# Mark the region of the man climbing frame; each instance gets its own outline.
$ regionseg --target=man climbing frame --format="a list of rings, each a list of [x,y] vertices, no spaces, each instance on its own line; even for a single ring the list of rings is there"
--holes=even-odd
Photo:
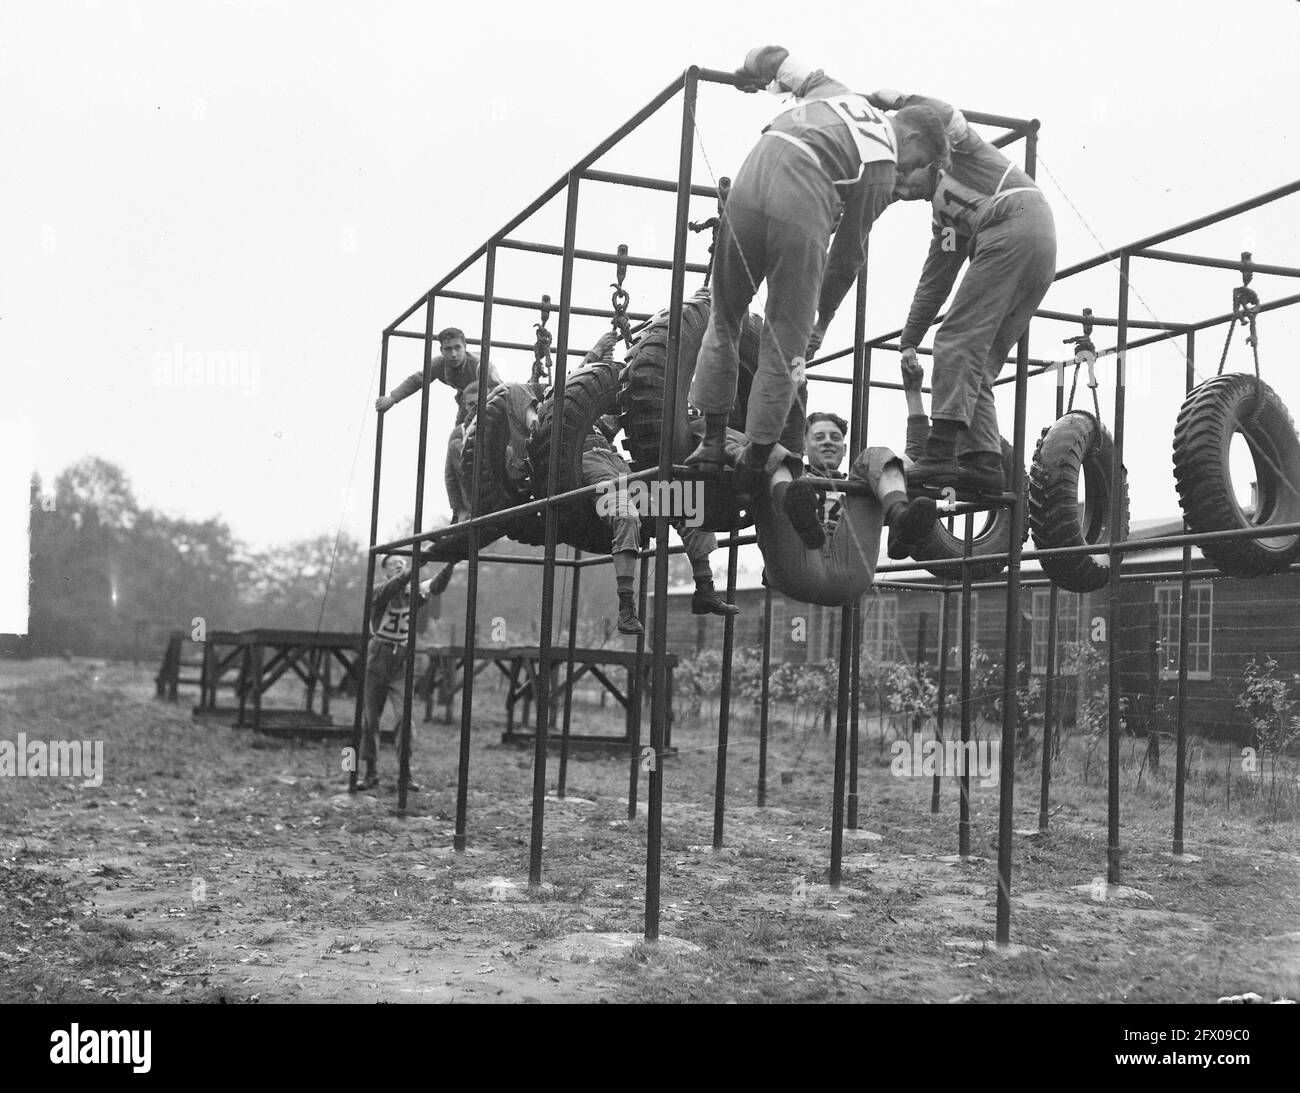
[[[444,476],[453,523],[468,518],[468,492],[460,476],[461,453],[465,427],[474,416],[480,372],[479,357],[467,350],[464,333],[459,328],[449,327],[436,334],[440,344],[440,356],[431,363],[430,383],[439,381],[453,388],[457,393],[458,409],[454,428],[449,437]],[[389,394],[379,396],[375,403],[376,412],[384,413],[398,403],[421,389],[425,375],[422,371],[413,373],[400,382]],[[487,368],[489,390],[501,383],[501,377],[490,361]]]
[[[902,200],[931,200],[934,213],[930,248],[900,340],[904,361],[916,363],[916,348],[941,309],[968,255],[972,262],[935,337],[930,429],[923,454],[906,473],[911,493],[955,487],[959,494],[1002,493],[1011,485],[1004,481],[1001,441],[992,386],[1012,346],[1020,339],[1054,278],[1056,255],[1055,225],[1049,205],[1034,181],[970,128],[962,113],[941,100],[883,89],[868,96],[875,107],[904,111],[920,106],[937,112],[946,124],[951,163],[900,171],[896,196]]]
[[[706,416],[705,438],[686,463],[719,473],[725,462],[726,422],[737,392],[739,333],[750,301],[765,280],[767,297],[759,360],[746,411],[747,447],[736,467],[735,487],[742,492],[760,491],[769,455],[778,441],[796,456],[804,446],[802,414],[791,414],[807,354],[815,353],[832,318],[865,260],[865,240],[875,219],[892,200],[897,171],[909,172],[947,157],[943,121],[929,107],[909,107],[886,119],[863,96],[794,60],[784,48],[768,46],[750,51],[741,72],[751,92],[763,83],[775,94],[793,92],[797,100],[771,122],[737,174],[724,209],[715,262],[711,312],[692,386],[692,401]],[[786,512],[805,543],[811,547],[819,536],[815,500],[802,490],[786,494]]]

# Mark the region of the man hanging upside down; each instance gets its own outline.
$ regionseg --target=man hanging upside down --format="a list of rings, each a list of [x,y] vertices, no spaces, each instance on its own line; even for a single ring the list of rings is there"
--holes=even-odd
[[[876,107],[904,112],[919,106],[935,110],[945,121],[952,162],[909,170],[900,163],[896,195],[903,200],[931,200],[934,213],[930,248],[900,340],[904,360],[915,363],[916,349],[941,308],[968,256],[972,262],[935,337],[930,430],[923,455],[907,472],[909,490],[955,488],[964,493],[1000,493],[1005,491],[1001,442],[992,387],[1012,346],[1021,338],[1054,277],[1057,240],[1051,211],[1037,183],[971,129],[960,111],[940,100],[883,89],[868,97]]]
[[[928,422],[923,416],[918,424],[909,416],[908,454],[900,458],[887,447],[869,447],[855,462],[855,469],[872,487],[879,504],[882,522],[889,527],[888,556],[896,561],[907,557],[930,534],[936,515],[936,505],[930,497],[907,498],[904,470],[923,441]],[[806,495],[798,502],[800,509],[813,505],[819,513],[818,531],[822,540],[808,549],[821,550],[835,535],[843,514],[844,494],[817,488],[803,478],[795,479],[784,460],[773,465],[771,494],[775,509],[785,511],[789,506],[788,497],[791,491]],[[814,477],[848,479],[840,467],[847,450],[847,421],[834,413],[816,412],[809,416],[805,439],[807,455],[806,473]],[[797,555],[801,553],[791,542],[787,549]],[[920,379],[914,382],[919,405]],[[912,408],[913,395],[909,393],[909,412]],[[909,380],[905,372],[905,388]]]
[[[686,462],[719,472],[725,461],[726,422],[737,392],[739,335],[749,303],[764,280],[768,297],[760,353],[745,418],[749,444],[736,468],[736,489],[751,493],[762,489],[767,459],[777,441],[796,456],[803,448],[802,415],[790,413],[806,356],[816,352],[831,319],[865,260],[865,240],[875,219],[892,200],[897,171],[909,172],[946,157],[946,139],[941,118],[928,106],[909,107],[886,119],[861,95],[796,61],[781,46],[751,50],[740,73],[777,94],[795,92],[796,102],[772,121],[738,173],[723,211],[713,275],[712,307],[692,386],[692,402],[706,414],[706,437]],[[787,515],[809,547],[818,539],[818,522],[803,493],[787,494]]]

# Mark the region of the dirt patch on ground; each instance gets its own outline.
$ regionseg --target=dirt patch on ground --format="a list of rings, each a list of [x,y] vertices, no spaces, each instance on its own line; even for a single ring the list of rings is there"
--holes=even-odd
[[[775,729],[770,770],[793,772],[788,786],[774,776],[766,809],[755,807],[756,736],[733,725],[724,848],[712,850],[714,753],[711,730],[679,724],[666,770],[661,944],[643,943],[645,805],[629,820],[627,760],[577,754],[570,760],[568,796],[547,800],[543,886],[527,885],[533,753],[501,745],[501,697],[484,688],[472,739],[468,850],[453,852],[458,723],[420,725],[412,773],[425,789],[397,816],[392,749],[384,752],[379,791],[348,795],[337,743],[283,743],[189,717],[188,707],[156,702],[145,670],[78,667],[0,685],[0,739],[101,740],[106,761],[102,786],[54,777],[6,778],[0,802],[0,1000],[485,1001],[1203,1001],[1251,989],[1268,999],[1300,992],[1300,868],[1293,825],[1194,806],[1188,815],[1189,848],[1200,861],[1170,861],[1165,789],[1126,791],[1124,883],[1151,898],[1094,898],[1105,861],[1104,799],[1096,788],[1062,782],[1054,829],[1044,838],[1017,837],[1012,951],[993,951],[997,789],[974,790],[972,859],[955,857],[955,792],[945,785],[941,815],[929,814],[929,780],[891,778],[886,760],[870,757],[862,766],[862,831],[846,832],[843,885],[827,888],[832,738]],[[615,712],[582,707],[580,724],[610,732]],[[1017,826],[1034,826],[1027,799],[1018,806]]]

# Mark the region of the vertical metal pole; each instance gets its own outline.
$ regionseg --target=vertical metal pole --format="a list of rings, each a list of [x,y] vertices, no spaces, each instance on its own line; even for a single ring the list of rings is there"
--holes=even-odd
[[[630,748],[628,802],[628,820],[634,820],[637,814],[640,766],[640,745],[644,700],[645,654],[646,635],[644,630],[636,639],[636,658],[634,671],[629,683],[629,702],[631,706],[629,725]],[[638,618],[647,621],[647,606],[650,557],[648,553],[641,557],[640,568]]]
[[[851,609],[852,627],[852,643],[849,709],[849,744],[846,825],[850,830],[858,830],[859,779],[858,775],[860,716],[860,668],[862,637],[862,602],[859,596]]]
[[[1047,647],[1044,680],[1044,704],[1038,829],[1044,835],[1049,831],[1049,821],[1051,762],[1054,720],[1058,719],[1056,715],[1056,672],[1058,649],[1058,629],[1059,589],[1053,582],[1050,587],[1047,617]],[[1058,365],[1055,401],[1055,415],[1058,420],[1064,413],[1064,363]]]
[[[650,741],[651,749],[648,796],[645,921],[645,939],[657,940],[659,930],[664,730],[671,696],[667,694],[666,664],[668,561],[668,516],[661,512],[655,520],[656,550]],[[683,80],[683,110],[679,152],[668,334],[664,383],[664,405],[659,458],[659,481],[672,481],[673,419],[679,375],[681,336],[681,312],[684,293],[687,234],[690,209],[694,125],[699,69],[695,65],[686,70]]]
[[[859,781],[860,675],[862,620],[860,595],[846,611],[841,625],[851,630],[849,691],[847,827],[855,831],[859,825]],[[866,310],[868,239],[864,244],[864,263],[855,282],[855,305],[853,375],[854,382],[849,445],[850,465],[861,449],[863,437],[867,430],[870,388],[867,384],[870,374],[870,351],[864,347]]]
[[[1108,822],[1107,879],[1109,884],[1119,884],[1121,875],[1120,816],[1120,688],[1121,684],[1119,635],[1120,631],[1121,591],[1120,570],[1122,555],[1112,547],[1109,553],[1110,572],[1108,586],[1109,617],[1108,640],[1108,678],[1109,686],[1108,719]],[[1123,515],[1123,452],[1129,293],[1129,254],[1123,251],[1120,257],[1120,282],[1117,321],[1117,363],[1113,435],[1114,443],[1111,481],[1113,485],[1109,525],[1112,544],[1118,539]]]
[[[375,555],[368,550],[364,600],[360,631],[362,636],[360,654],[357,660],[357,691],[351,747],[352,767],[349,778],[349,792],[355,792],[360,751],[365,691],[364,685],[370,629],[370,613],[376,563]],[[372,500],[368,549],[376,545],[382,469],[383,435],[384,414],[376,414],[375,448],[372,479]],[[379,394],[385,394],[388,363],[389,333],[385,330],[381,342]],[[213,705],[215,706],[216,690],[213,686]]]
[[[841,613],[839,640],[837,684],[837,713],[835,743],[835,775],[833,791],[829,884],[832,889],[838,889],[842,879],[843,828],[845,799],[845,774],[847,762],[847,708],[849,688],[848,667],[852,634],[851,621],[851,608],[844,608]]]
[[[557,790],[557,797],[565,798],[567,786],[567,772],[574,678],[574,663],[576,644],[576,631],[579,608],[580,582],[582,567],[572,566],[573,584],[568,633],[566,681]],[[582,552],[575,548],[572,553],[572,558],[575,562],[580,560]]]
[[[473,704],[475,688],[480,531],[472,526],[468,536],[468,563],[459,750],[456,815],[453,842],[455,853],[465,852],[467,846],[467,813]],[[479,384],[475,422],[480,424],[485,419],[492,334],[493,304],[497,245],[494,239],[488,245],[485,256],[484,306],[481,337]],[[481,483],[485,458],[481,435],[475,444],[470,495],[470,518],[481,515]],[[449,658],[446,671],[454,677],[454,662]]]
[[[1189,636],[1188,630],[1191,583],[1191,545],[1184,547],[1182,553],[1182,572],[1180,590],[1180,621],[1178,651],[1177,712],[1174,823],[1172,852],[1178,856],[1184,853],[1185,784],[1186,779],[1187,747],[1186,737]],[[1185,380],[1185,390],[1189,395],[1195,384],[1195,334],[1189,331],[1187,337]],[[1184,519],[1183,530],[1187,534],[1187,525]]]
[[[553,711],[551,697],[551,659],[554,618],[555,564],[558,532],[556,507],[549,503],[545,510],[545,538],[539,643],[534,769],[529,865],[529,883],[531,889],[541,884],[548,746]],[[560,492],[558,484],[562,436],[564,397],[580,174],[571,171],[568,179],[560,296],[553,384],[550,396],[557,411],[552,415],[547,487],[548,496]]]
[[[947,652],[950,640],[949,592],[946,586],[940,593],[940,610],[938,660],[938,689],[935,732],[937,740],[943,742],[947,681]],[[941,776],[937,770],[932,783],[931,814],[938,814],[940,798]]]
[[[1027,381],[1029,362],[1029,336],[1028,330],[1018,343],[1013,444],[1014,457],[1011,487],[1014,498],[1011,507],[1011,536],[1007,577],[1006,625],[1003,687],[1004,695],[999,800],[998,876],[996,940],[1000,946],[1009,943],[1011,879],[1013,852],[1014,791],[1016,738],[1019,727],[1019,664],[1022,629],[1021,600],[1021,556],[1027,512],[1024,469]]]
[[[767,752],[768,748],[772,627],[772,589],[765,584],[762,631],[762,647],[758,770],[757,805],[761,808],[766,806],[767,777]]]
[[[410,755],[414,727],[413,706],[414,696],[420,564],[423,544],[417,541],[412,547],[409,583],[407,587],[410,605],[406,643],[406,659],[402,710],[397,721],[399,756],[398,813],[404,813],[406,808],[407,786],[410,779]],[[425,325],[423,368],[414,509],[413,534],[421,534],[427,455],[427,438],[434,328],[435,296],[431,293],[427,299]],[[406,731],[402,734],[403,716],[407,725]]]
[[[713,849],[718,850],[723,846],[727,764],[727,752],[729,744],[729,728],[732,664],[734,644],[735,616],[728,615],[724,621],[719,719],[715,782],[715,798],[713,840]],[[735,600],[738,562],[738,547],[733,538],[728,554],[727,601],[732,604]]]
[[[961,651],[961,727],[962,756],[968,756],[972,725],[972,682],[971,678],[972,634],[971,608],[972,602],[970,563],[973,547],[974,516],[969,513],[965,519],[962,576]],[[959,802],[958,851],[963,860],[970,855],[970,788],[969,763],[963,761],[959,778]]]

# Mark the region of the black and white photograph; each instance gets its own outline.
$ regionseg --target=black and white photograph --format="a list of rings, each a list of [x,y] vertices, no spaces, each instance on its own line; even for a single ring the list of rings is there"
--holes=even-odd
[[[26,1010],[32,1059],[161,1076],[200,1026],[160,1023],[188,1004],[918,1004],[1111,1006],[1079,1072],[1248,1070],[1285,1044],[1252,1031],[1270,1007],[1300,1001],[1300,155],[1296,117],[1300,3],[1284,0],[1055,4],[1019,0],[631,5],[624,0],[439,5],[411,0],[5,0],[0,14],[0,751],[0,1002]]]

